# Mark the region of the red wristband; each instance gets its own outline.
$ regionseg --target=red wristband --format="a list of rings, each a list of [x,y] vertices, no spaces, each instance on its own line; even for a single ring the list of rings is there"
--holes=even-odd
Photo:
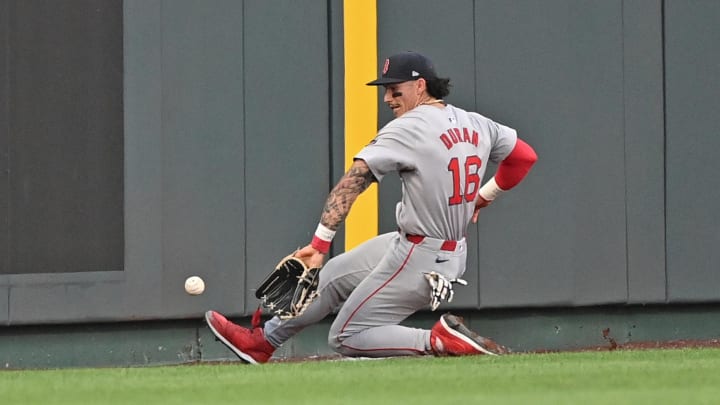
[[[317,236],[313,236],[312,243],[311,241],[311,246],[323,254],[327,254],[329,252],[331,244],[331,241],[326,241],[321,239]]]

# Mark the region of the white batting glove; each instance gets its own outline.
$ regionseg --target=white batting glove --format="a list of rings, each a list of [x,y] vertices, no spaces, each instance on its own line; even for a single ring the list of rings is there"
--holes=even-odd
[[[430,306],[432,311],[435,311],[443,300],[450,302],[452,301],[454,294],[452,284],[457,283],[463,285],[467,285],[467,281],[460,278],[449,280],[440,274],[433,271],[429,273],[423,273],[431,288],[431,293]]]

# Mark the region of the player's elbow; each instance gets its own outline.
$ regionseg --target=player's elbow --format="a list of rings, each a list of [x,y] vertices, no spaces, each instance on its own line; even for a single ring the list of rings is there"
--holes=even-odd
[[[534,165],[537,162],[538,158],[538,157],[534,149],[528,145],[529,151],[529,152],[526,158],[529,165],[530,166]]]
[[[523,141],[518,139],[515,147],[508,157],[499,164],[495,177],[498,186],[502,189],[506,191],[511,189],[522,181],[534,165],[538,158],[536,153],[533,148]]]
[[[513,150],[510,157],[514,158],[517,163],[525,166],[529,168],[530,166],[534,165],[538,158],[538,157],[534,149],[528,144],[519,138]]]

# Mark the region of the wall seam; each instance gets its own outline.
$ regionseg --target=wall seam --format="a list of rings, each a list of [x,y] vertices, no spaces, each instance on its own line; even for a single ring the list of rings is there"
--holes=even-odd
[[[472,42],[473,46],[473,57],[474,75],[473,73],[474,84],[473,95],[474,111],[479,111],[478,100],[478,96],[479,78],[477,54],[478,54],[477,31],[477,0],[473,0],[471,3],[472,19],[472,32],[473,38]],[[482,307],[481,287],[480,276],[480,267],[479,263],[480,259],[480,252],[481,248],[479,243],[477,241],[475,246],[478,259],[477,266],[475,270],[478,275],[478,281],[476,287],[476,294],[477,298],[475,307],[479,309]],[[474,232],[475,232],[476,240],[479,240],[480,231],[478,226],[476,226]]]
[[[159,30],[159,54],[160,86],[159,90],[160,94],[159,125],[160,129],[159,154],[159,169],[160,173],[159,198],[159,226],[160,250],[159,254],[160,266],[160,279],[162,282],[165,272],[165,253],[167,250],[165,234],[165,222],[166,222],[164,202],[166,170],[165,163],[165,104],[165,95],[166,75],[164,69],[164,51],[165,47],[164,38],[165,29],[164,6],[164,1],[159,1],[159,20],[160,25]],[[158,305],[162,306],[162,296]]]
[[[332,0],[327,0],[326,5],[326,16],[327,50],[328,72],[327,80],[328,86],[328,119],[327,123],[329,131],[328,148],[328,156],[329,156],[327,169],[329,174],[328,179],[328,190],[333,187],[332,181],[333,179],[333,153],[335,144],[333,135],[332,133],[334,120],[333,119],[333,92],[335,87],[333,81],[333,49],[332,38],[333,34],[332,23]]]
[[[663,220],[664,238],[663,242],[664,246],[664,265],[665,287],[665,302],[670,303],[669,291],[668,270],[668,234],[667,230],[668,222],[668,215],[667,210],[668,206],[667,189],[667,93],[667,87],[666,68],[667,64],[666,53],[666,23],[665,0],[660,0],[661,53],[662,57],[662,114],[663,120],[662,124],[663,132],[663,188]]]
[[[6,174],[6,190],[7,194],[6,219],[6,257],[3,259],[5,263],[5,269],[11,274],[11,238],[10,229],[12,209],[12,205],[10,196],[12,183],[10,177],[11,158],[10,147],[10,109],[11,104],[8,97],[4,97],[4,105],[2,106],[6,118],[4,128],[6,136],[7,145],[6,156],[6,166],[2,168]],[[4,13],[3,11],[4,20],[2,25],[5,29],[4,37],[5,57],[3,62],[5,73],[3,82],[4,94],[11,96],[10,77],[10,56],[11,52],[10,31],[10,19],[9,14],[10,2],[3,3]],[[6,317],[6,324],[10,325],[10,306],[11,300],[10,298],[12,287],[8,281]]]
[[[621,71],[622,91],[622,121],[623,143],[623,160],[625,176],[624,187],[625,238],[626,292],[626,303],[630,302],[631,295],[630,278],[630,250],[629,241],[630,237],[629,214],[628,178],[632,174],[628,173],[627,139],[628,135],[627,128],[627,93],[626,72],[625,43],[626,39],[625,34],[625,1],[621,1],[621,21],[620,27],[621,49],[621,63],[622,67]]]
[[[246,80],[247,76],[246,65],[246,51],[247,25],[245,19],[247,2],[243,0],[241,10],[240,20],[242,25],[241,57],[241,62],[242,76],[241,80],[242,90],[242,127],[241,143],[243,146],[242,156],[243,160],[243,233],[245,236],[245,240],[243,244],[243,253],[244,269],[242,277],[244,291],[248,292],[248,242],[247,238],[248,232],[248,182],[247,175],[248,171],[247,164],[247,114],[246,110],[247,96],[247,89]],[[245,294],[243,313],[247,314],[250,307],[248,300],[253,298],[255,294]]]

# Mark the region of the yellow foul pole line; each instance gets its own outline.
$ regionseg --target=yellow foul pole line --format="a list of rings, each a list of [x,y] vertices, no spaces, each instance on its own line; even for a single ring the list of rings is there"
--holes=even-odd
[[[377,131],[377,89],[373,86],[366,86],[365,83],[375,79],[377,74],[376,0],[344,0],[344,34],[345,96],[344,102],[345,110],[345,170],[349,170],[354,155],[374,137]],[[361,195],[355,203],[345,223],[345,251],[378,234],[378,195],[377,186],[373,185]]]

